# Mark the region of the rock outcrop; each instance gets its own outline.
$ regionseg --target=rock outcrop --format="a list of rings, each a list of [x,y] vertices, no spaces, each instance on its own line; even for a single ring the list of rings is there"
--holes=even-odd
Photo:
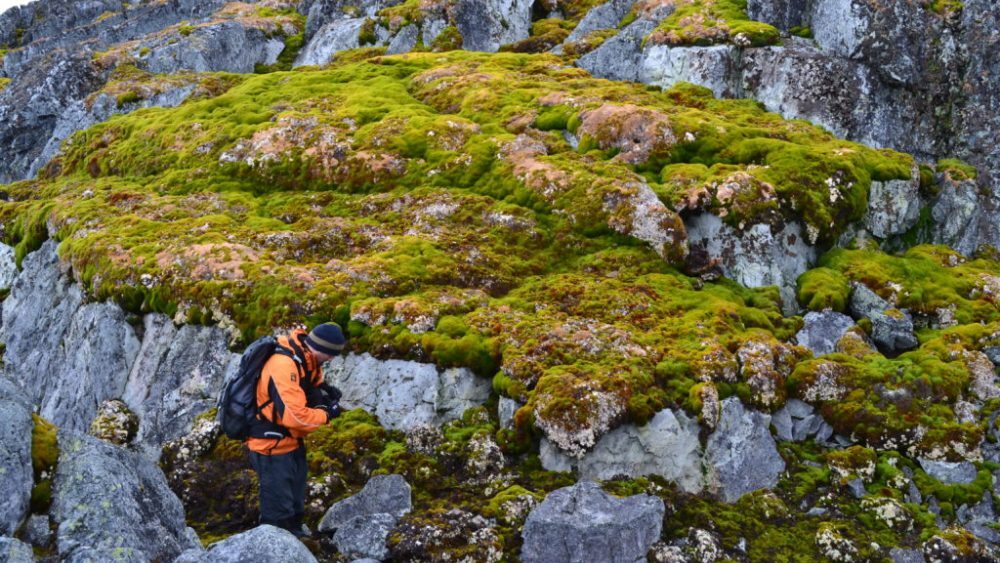
[[[847,330],[856,324],[849,316],[832,311],[824,311],[822,312],[808,312],[803,316],[804,326],[796,335],[797,343],[810,349],[815,357],[835,351],[837,343]]]
[[[591,481],[582,481],[573,486],[553,491],[529,514],[522,533],[524,541],[521,556],[524,563],[585,563],[633,563],[646,560],[646,556],[654,542],[659,538],[665,509],[662,500],[646,495],[639,495],[618,499],[602,491],[599,485]]]
[[[325,374],[327,380],[340,388],[344,394],[340,402],[346,408],[362,408],[376,415],[385,427],[395,429],[407,429],[430,424],[436,425],[458,418],[468,408],[482,404],[488,397],[492,387],[489,380],[478,377],[468,369],[458,368],[439,370],[435,365],[401,360],[381,361],[366,353],[360,355],[352,354],[334,359],[326,365]]]
[[[139,418],[138,440],[155,458],[164,442],[182,436],[189,429],[194,418],[214,406],[225,375],[237,369],[239,356],[228,351],[229,334],[219,328],[188,325],[178,328],[164,315],[150,314],[143,318],[142,340],[122,309],[112,303],[87,303],[81,288],[62,272],[54,241],[47,242],[26,257],[22,269],[4,302],[0,339],[6,343],[4,371],[23,382],[31,401],[41,405],[41,415],[66,430],[87,431],[101,402],[121,398]]]

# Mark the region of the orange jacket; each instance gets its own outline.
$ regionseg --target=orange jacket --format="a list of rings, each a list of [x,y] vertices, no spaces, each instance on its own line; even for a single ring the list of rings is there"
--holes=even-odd
[[[300,446],[299,439],[316,430],[328,422],[328,414],[324,409],[308,407],[305,393],[299,380],[300,376],[312,375],[311,380],[306,386],[315,386],[323,382],[322,370],[311,350],[301,341],[306,335],[305,330],[294,330],[287,336],[278,337],[278,344],[290,350],[296,350],[290,344],[290,338],[302,350],[305,362],[305,373],[300,374],[300,368],[292,358],[282,354],[273,354],[263,366],[256,392],[257,405],[265,405],[261,411],[263,416],[288,430],[291,436],[280,438],[249,438],[247,444],[250,450],[265,455],[276,455],[291,452]]]

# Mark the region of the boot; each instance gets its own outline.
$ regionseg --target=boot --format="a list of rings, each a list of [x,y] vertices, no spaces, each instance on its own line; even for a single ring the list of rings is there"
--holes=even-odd
[[[298,515],[287,518],[282,521],[281,527],[287,530],[298,538],[308,537],[311,535],[311,531],[305,525],[302,521],[302,515]]]

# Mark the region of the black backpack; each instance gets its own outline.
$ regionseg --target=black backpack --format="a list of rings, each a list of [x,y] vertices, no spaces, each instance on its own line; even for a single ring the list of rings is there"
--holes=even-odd
[[[259,408],[256,403],[256,390],[263,366],[273,354],[280,353],[292,357],[299,366],[301,361],[290,351],[279,345],[274,336],[265,336],[251,343],[242,356],[237,374],[227,382],[219,398],[217,416],[223,432],[231,439],[244,440],[250,437],[252,430],[262,422],[271,426],[269,422],[258,419]],[[274,430],[280,430],[282,434],[288,434],[274,424]]]

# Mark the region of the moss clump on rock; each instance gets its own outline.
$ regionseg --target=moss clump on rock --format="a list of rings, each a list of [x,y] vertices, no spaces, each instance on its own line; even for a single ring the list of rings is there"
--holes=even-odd
[[[36,414],[32,414],[34,424],[32,432],[32,452],[31,456],[34,475],[34,486],[31,492],[31,512],[36,513],[47,513],[52,497],[52,482],[59,455],[59,451],[56,426]]]
[[[662,21],[646,39],[648,43],[669,45],[673,46],[710,45],[721,43],[730,43],[742,47],[756,47],[775,44],[779,41],[779,32],[774,26],[750,20],[746,12],[746,0],[675,0],[671,3],[674,8],[670,15]],[[632,9],[638,12],[659,9],[663,3],[658,0],[642,0]]]

